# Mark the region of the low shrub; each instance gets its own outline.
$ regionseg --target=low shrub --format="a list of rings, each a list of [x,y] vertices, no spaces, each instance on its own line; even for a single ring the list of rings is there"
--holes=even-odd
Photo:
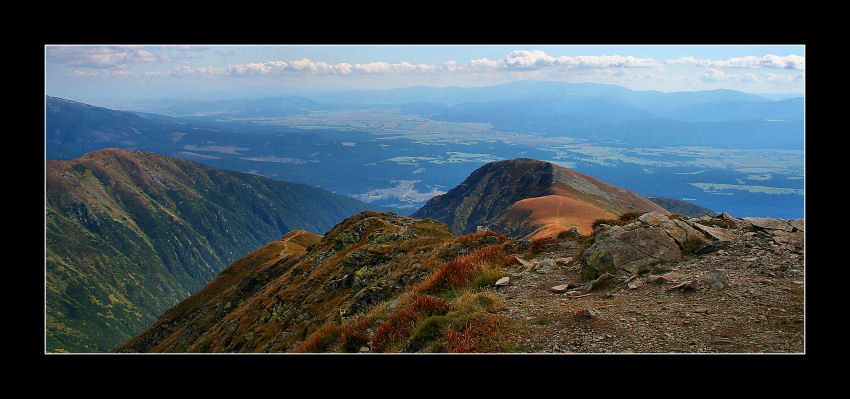
[[[543,251],[548,244],[554,242],[555,238],[553,237],[542,237],[544,238],[532,239],[528,251],[528,252],[534,254],[538,254]]]
[[[343,329],[339,326],[334,324],[327,324],[322,327],[310,335],[307,339],[294,349],[291,352],[302,353],[325,352],[329,350],[341,333]]]
[[[392,344],[406,340],[420,318],[444,314],[449,310],[450,306],[447,302],[439,298],[427,295],[423,295],[406,308],[400,311],[393,313],[387,320],[379,326],[372,338],[373,349],[377,351],[387,351]]]
[[[374,319],[368,316],[361,316],[344,326],[341,333],[340,340],[342,348],[345,352],[359,352],[360,348],[368,344],[370,339],[370,335],[368,329]]]
[[[643,213],[641,212],[626,212],[619,216],[619,221],[629,223],[634,221],[638,219]]]
[[[423,293],[434,293],[440,290],[453,287],[462,287],[469,283],[472,279],[476,277],[481,270],[499,268],[510,264],[513,260],[504,250],[502,246],[497,244],[480,249],[466,255],[456,258],[442,266],[423,282],[416,286],[417,291]]]
[[[701,239],[697,237],[689,237],[681,243],[682,251],[685,254],[689,254],[694,253],[705,245],[705,242]]]

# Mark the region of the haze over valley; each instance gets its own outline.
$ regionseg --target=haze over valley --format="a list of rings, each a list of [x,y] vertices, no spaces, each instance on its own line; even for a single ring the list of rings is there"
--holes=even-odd
[[[804,181],[803,98],[773,100],[736,91],[681,93],[638,92],[608,85],[526,81],[486,88],[428,88],[430,96],[416,97],[421,88],[366,92],[347,103],[322,103],[302,97],[284,97],[223,101],[145,101],[119,112],[48,97],[47,159],[67,159],[98,148],[116,147],[153,151],[218,167],[316,186],[407,214],[421,206],[428,198],[446,191],[479,166],[490,161],[523,157],[550,161],[651,196],[679,198],[718,211],[766,217],[801,218]],[[81,142],[63,141],[70,126],[86,128],[92,139]],[[502,97],[523,93],[501,101],[487,101],[497,92]],[[93,111],[104,120],[85,118]],[[688,97],[684,105],[674,106],[680,97]],[[400,102],[386,104],[385,96]],[[751,110],[742,116],[741,107]],[[606,94],[616,88],[618,95]]]

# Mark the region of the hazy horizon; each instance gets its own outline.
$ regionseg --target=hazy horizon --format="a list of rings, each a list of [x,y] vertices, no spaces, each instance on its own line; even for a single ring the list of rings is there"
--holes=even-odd
[[[482,87],[526,80],[578,83],[587,82],[617,85],[633,90],[671,92],[728,89],[760,95],[805,95],[805,46],[697,45],[556,46],[518,45],[299,45],[175,46],[45,45],[45,91],[47,95],[85,102],[124,102],[154,99],[183,99],[212,100],[304,95],[337,91],[394,89],[421,86],[441,88],[450,87]]]

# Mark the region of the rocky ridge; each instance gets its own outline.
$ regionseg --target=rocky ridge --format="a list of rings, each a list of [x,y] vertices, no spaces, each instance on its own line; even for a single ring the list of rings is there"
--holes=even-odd
[[[589,247],[582,252],[580,245],[566,246],[554,239],[542,254],[512,270],[515,277],[495,291],[505,304],[504,315],[522,325],[529,333],[517,345],[521,352],[608,352],[669,353],[678,352],[801,353],[805,351],[804,274],[804,221],[757,218],[735,218],[725,213],[717,217],[679,218],[647,213],[634,222],[621,226],[600,226]],[[637,252],[654,261],[638,262]],[[694,237],[694,245],[681,247],[682,243]]]
[[[365,211],[339,224],[324,237],[314,237],[293,254],[290,236],[272,244],[254,262],[247,260],[233,264],[219,277],[232,279],[225,286],[214,282],[200,293],[215,311],[194,305],[189,312],[175,308],[147,331],[118,348],[116,352],[432,352],[617,353],[733,352],[740,353],[800,353],[805,351],[804,275],[804,221],[733,217],[727,214],[692,218],[651,212],[622,220],[597,224],[595,233],[583,236],[573,229],[558,236],[529,241],[515,240],[487,231],[454,238],[441,223]],[[504,252],[472,278],[478,286],[444,291],[428,289],[450,265],[462,265],[465,258],[489,250]],[[216,286],[244,287],[224,297],[206,291]],[[427,305],[439,310],[417,316],[408,314]],[[474,316],[462,316],[474,303],[480,303]],[[231,271],[239,266],[251,273]],[[396,325],[407,316],[410,324]]]

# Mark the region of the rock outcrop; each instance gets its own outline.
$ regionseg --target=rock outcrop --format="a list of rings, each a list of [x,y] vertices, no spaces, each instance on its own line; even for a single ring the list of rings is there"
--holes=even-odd
[[[751,218],[737,219],[726,213],[716,216],[701,216],[697,218],[678,217],[673,218],[654,212],[649,212],[640,216],[636,222],[620,226],[611,226],[603,225],[597,233],[592,244],[582,254],[578,262],[581,267],[594,273],[636,274],[656,265],[678,262],[686,252],[721,250],[724,245],[734,241],[740,241],[745,234],[754,235],[759,231],[771,238],[778,250],[801,251],[804,246],[804,232],[795,227],[804,225],[802,219],[795,220],[793,226],[791,221],[768,218]]]

